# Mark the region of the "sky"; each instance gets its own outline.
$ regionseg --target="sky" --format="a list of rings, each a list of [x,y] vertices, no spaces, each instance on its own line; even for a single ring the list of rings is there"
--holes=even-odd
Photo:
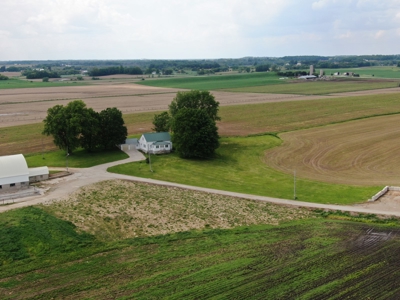
[[[0,11],[1,18],[0,35],[0,61],[13,60],[99,59],[183,59],[236,58],[248,56],[269,57],[278,57],[294,55],[329,55],[400,54],[400,0],[182,0],[1,0]]]

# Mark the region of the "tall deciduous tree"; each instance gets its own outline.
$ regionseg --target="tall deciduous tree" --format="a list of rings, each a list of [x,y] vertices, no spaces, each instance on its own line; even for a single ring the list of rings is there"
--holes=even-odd
[[[159,132],[168,132],[170,128],[170,117],[168,113],[169,112],[162,112],[162,113],[154,115],[153,122],[154,128],[152,128],[154,131]]]
[[[101,129],[100,138],[100,143],[104,149],[111,149],[115,147],[115,146],[124,142],[127,136],[127,129],[124,124],[124,120],[123,120],[121,111],[114,107],[115,108],[108,108],[100,112],[100,123]]]
[[[176,113],[172,123],[172,129],[173,133],[172,140],[174,146],[181,158],[208,158],[212,157],[219,146],[219,141],[218,130],[214,121],[204,109],[188,108],[182,108]]]
[[[63,149],[70,153],[72,153],[80,144],[81,124],[81,120],[83,120],[86,107],[85,103],[81,100],[77,100],[69,103],[65,107],[60,104],[48,109],[47,117],[44,120],[44,127],[43,134],[48,135],[52,135],[54,143],[61,149]]]
[[[105,149],[111,149],[125,141],[127,134],[127,130],[124,124],[121,111],[116,108],[108,108],[99,114],[90,108],[86,108],[85,103],[81,100],[77,100],[69,103],[65,107],[60,104],[48,109],[48,114],[44,121],[44,127],[43,134],[53,136],[54,143],[61,149],[63,149],[70,153],[80,146],[89,151],[92,151],[97,148],[101,147]]]
[[[188,108],[199,109],[204,110],[210,118],[214,121],[220,120],[220,117],[218,116],[219,104],[215,99],[213,95],[208,91],[193,90],[188,92],[178,92],[176,96],[173,100],[169,106],[169,111],[172,118],[174,118],[178,111],[184,108]]]
[[[84,117],[81,123],[81,132],[80,143],[83,148],[90,152],[94,150],[98,146],[99,142],[99,138],[101,130],[100,123],[100,115],[91,108],[88,108],[84,113]]]

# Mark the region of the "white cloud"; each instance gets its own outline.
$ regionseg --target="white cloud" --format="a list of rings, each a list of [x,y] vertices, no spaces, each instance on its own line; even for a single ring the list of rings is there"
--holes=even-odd
[[[234,57],[253,55],[266,56],[296,55],[300,53],[317,54],[342,54],[349,49],[348,44],[353,43],[352,51],[359,49],[368,53],[368,48],[377,53],[377,47],[382,47],[381,52],[397,53],[400,46],[397,37],[400,30],[400,0],[387,0],[383,1],[369,0],[253,0],[246,1],[236,0],[96,0],[2,0],[2,21],[0,51],[0,60],[15,59],[100,58],[181,58]],[[385,39],[391,43],[372,45],[371,39]],[[339,45],[342,41],[348,45]]]

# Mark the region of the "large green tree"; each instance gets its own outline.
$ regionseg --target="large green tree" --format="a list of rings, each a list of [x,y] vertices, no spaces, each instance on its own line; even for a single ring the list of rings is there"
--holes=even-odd
[[[220,117],[218,116],[219,104],[215,99],[213,95],[208,91],[193,90],[186,92],[178,92],[176,96],[173,100],[169,106],[169,111],[172,118],[175,118],[175,116],[181,109],[186,108],[200,109],[205,111],[210,118],[214,121],[220,120]]]
[[[127,134],[127,129],[124,124],[124,122],[121,111],[114,107],[115,108],[108,108],[100,112],[100,124],[101,128],[100,137],[100,145],[105,149],[112,149],[117,145],[122,143],[126,140]]]
[[[90,108],[87,108],[85,103],[81,100],[77,100],[69,103],[65,106],[59,105],[49,108],[47,116],[44,120],[44,127],[43,134],[48,135],[52,135],[54,143],[61,149],[63,149],[70,153],[80,146],[89,151],[95,150],[96,148],[111,149],[125,141],[127,134],[127,130],[124,124],[121,111],[116,108],[108,108],[99,113]]]
[[[69,103],[64,107],[63,105],[57,105],[48,109],[47,116],[44,120],[44,127],[43,134],[48,135],[52,135],[54,143],[61,149],[65,149],[68,153],[72,153],[76,148],[80,146],[80,136],[82,128],[82,121],[85,116],[86,104],[81,100],[76,100]]]
[[[203,159],[212,157],[219,146],[219,141],[218,130],[214,120],[212,120],[205,110],[192,108],[182,108],[176,114],[172,123],[172,132],[173,130],[172,141],[175,149],[182,158],[199,158]]]
[[[81,122],[81,126],[80,145],[85,149],[90,152],[96,149],[98,146],[100,139],[101,126],[100,125],[100,115],[91,108],[87,108],[84,113],[84,117]]]
[[[152,122],[154,126],[153,130],[157,132],[168,132],[170,128],[170,115],[167,113],[169,112],[162,112],[162,113],[154,115],[153,122]]]

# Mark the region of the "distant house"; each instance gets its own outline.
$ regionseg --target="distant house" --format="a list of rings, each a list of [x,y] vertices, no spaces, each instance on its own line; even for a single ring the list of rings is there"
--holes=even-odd
[[[48,179],[49,175],[49,171],[47,167],[32,168],[28,168],[26,160],[22,154],[13,155],[0,156],[0,191],[9,191],[27,188],[29,187],[29,182],[34,182]]]
[[[172,148],[171,135],[167,132],[160,132],[156,133],[147,133],[143,134],[139,140],[139,142],[138,149],[146,153],[158,154],[159,153],[167,153],[171,152]]]

